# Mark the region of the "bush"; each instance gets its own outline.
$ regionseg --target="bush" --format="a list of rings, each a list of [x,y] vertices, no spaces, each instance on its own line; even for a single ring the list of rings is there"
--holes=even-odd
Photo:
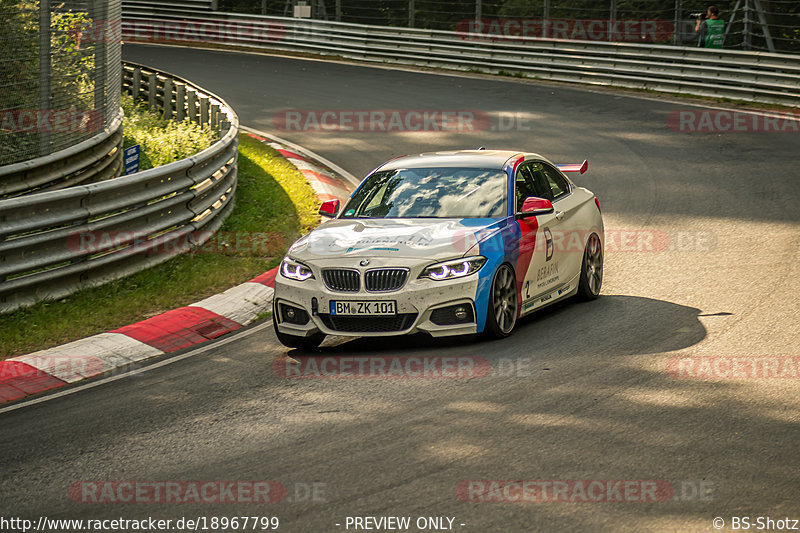
[[[201,126],[186,120],[180,122],[164,119],[161,115],[149,112],[146,105],[136,103],[130,95],[123,94],[121,102],[125,115],[123,126],[124,142],[125,149],[138,143],[141,147],[140,170],[144,170],[189,157],[209,147],[217,138],[208,125]]]

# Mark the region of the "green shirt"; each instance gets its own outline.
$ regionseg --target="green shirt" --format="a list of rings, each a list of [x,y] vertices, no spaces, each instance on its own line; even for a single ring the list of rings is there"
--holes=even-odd
[[[704,46],[706,48],[716,48],[721,49],[723,46],[725,27],[724,21],[720,19],[707,19],[706,21],[707,29]]]

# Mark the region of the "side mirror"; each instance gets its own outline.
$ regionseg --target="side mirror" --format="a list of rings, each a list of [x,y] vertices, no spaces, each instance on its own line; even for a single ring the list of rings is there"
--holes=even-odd
[[[517,213],[517,218],[521,218],[552,213],[554,212],[554,208],[550,200],[538,197],[528,197],[524,200],[521,212]]]
[[[339,211],[340,202],[337,198],[332,200],[329,200],[322,203],[319,210],[319,214],[325,217],[332,218],[336,217]]]

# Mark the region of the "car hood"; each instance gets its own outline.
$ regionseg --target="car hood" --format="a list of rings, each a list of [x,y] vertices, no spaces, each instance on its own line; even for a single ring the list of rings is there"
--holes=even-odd
[[[472,248],[479,242],[489,238],[507,224],[506,219],[486,218],[464,219],[335,219],[325,223],[294,243],[288,251],[291,256],[299,261],[340,257],[398,257],[443,260],[464,256],[467,252],[476,253]]]

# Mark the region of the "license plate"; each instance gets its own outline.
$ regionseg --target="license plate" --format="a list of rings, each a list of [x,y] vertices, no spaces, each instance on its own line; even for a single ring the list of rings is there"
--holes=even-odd
[[[330,301],[330,315],[360,316],[380,316],[393,315],[397,314],[395,301]]]

